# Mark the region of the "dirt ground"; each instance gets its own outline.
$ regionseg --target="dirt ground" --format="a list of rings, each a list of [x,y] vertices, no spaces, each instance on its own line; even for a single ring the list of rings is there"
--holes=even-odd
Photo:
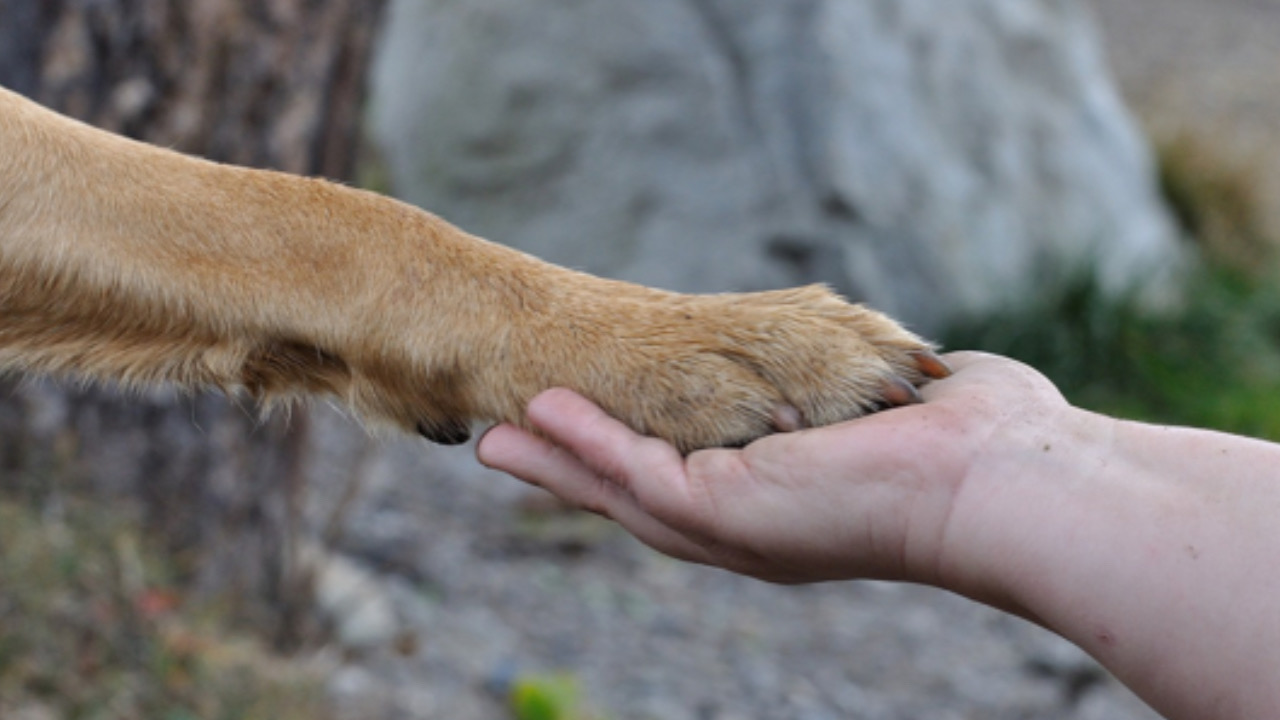
[[[1125,96],[1153,137],[1163,141],[1188,135],[1222,153],[1230,163],[1256,175],[1271,229],[1280,229],[1280,0],[1090,0],[1105,36],[1109,55]]]

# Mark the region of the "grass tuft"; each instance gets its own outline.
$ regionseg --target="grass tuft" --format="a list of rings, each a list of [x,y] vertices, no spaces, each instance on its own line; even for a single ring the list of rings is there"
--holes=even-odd
[[[1074,404],[1108,414],[1140,420],[1205,427],[1280,441],[1280,294],[1223,270],[1205,271],[1192,282],[1185,303],[1176,310],[1154,313],[1132,298],[1108,296],[1088,277],[1070,282],[1023,305],[953,327],[944,340],[947,347],[980,349],[1020,359],[1045,373]]]
[[[118,504],[63,495],[52,509],[0,498],[0,717],[56,717],[71,720],[110,718],[114,720],[324,720],[323,677],[272,656],[257,643],[228,633],[216,615],[187,608],[172,581],[174,570],[161,554],[149,550],[137,526]]]

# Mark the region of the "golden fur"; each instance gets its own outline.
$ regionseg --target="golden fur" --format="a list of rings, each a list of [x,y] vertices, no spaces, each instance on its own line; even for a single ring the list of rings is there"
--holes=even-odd
[[[66,374],[139,386],[159,384],[245,390],[264,401],[315,392],[337,396],[366,417],[385,419],[444,443],[465,440],[472,421],[523,421],[523,408],[536,393],[551,386],[574,387],[638,430],[671,440],[683,450],[743,442],[782,427],[826,424],[858,415],[884,402],[906,402],[913,393],[907,385],[942,372],[927,345],[878,313],[846,303],[819,287],[744,295],[693,296],[668,293],[576,273],[469,235],[427,213],[385,197],[319,180],[217,164],[101,132],[0,88],[0,370]]]

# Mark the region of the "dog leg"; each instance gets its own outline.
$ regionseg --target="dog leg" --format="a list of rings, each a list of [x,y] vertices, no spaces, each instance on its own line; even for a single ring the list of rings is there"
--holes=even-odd
[[[772,431],[834,422],[914,399],[913,385],[945,372],[926,344],[878,313],[846,303],[820,288],[740,295],[696,296],[667,293],[572,272],[464,233],[432,215],[391,199],[319,180],[211,163],[95,130],[0,88],[0,369],[73,375],[135,386],[160,384],[245,390],[265,401],[312,393],[336,395],[360,412],[445,443],[465,440],[472,421],[523,421],[523,408],[535,393],[555,385],[581,391],[639,430],[668,439],[683,449],[742,443]]]

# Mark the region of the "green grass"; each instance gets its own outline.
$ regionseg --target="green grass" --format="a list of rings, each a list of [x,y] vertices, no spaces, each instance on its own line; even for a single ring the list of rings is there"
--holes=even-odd
[[[1131,298],[1108,297],[1090,279],[1078,280],[1046,293],[1021,306],[954,326],[943,339],[949,349],[980,349],[1020,359],[1046,374],[1074,404],[1108,414],[1149,421],[1211,428],[1280,441],[1280,294],[1255,281],[1228,270],[1203,270],[1190,284],[1179,308],[1154,313]]]

